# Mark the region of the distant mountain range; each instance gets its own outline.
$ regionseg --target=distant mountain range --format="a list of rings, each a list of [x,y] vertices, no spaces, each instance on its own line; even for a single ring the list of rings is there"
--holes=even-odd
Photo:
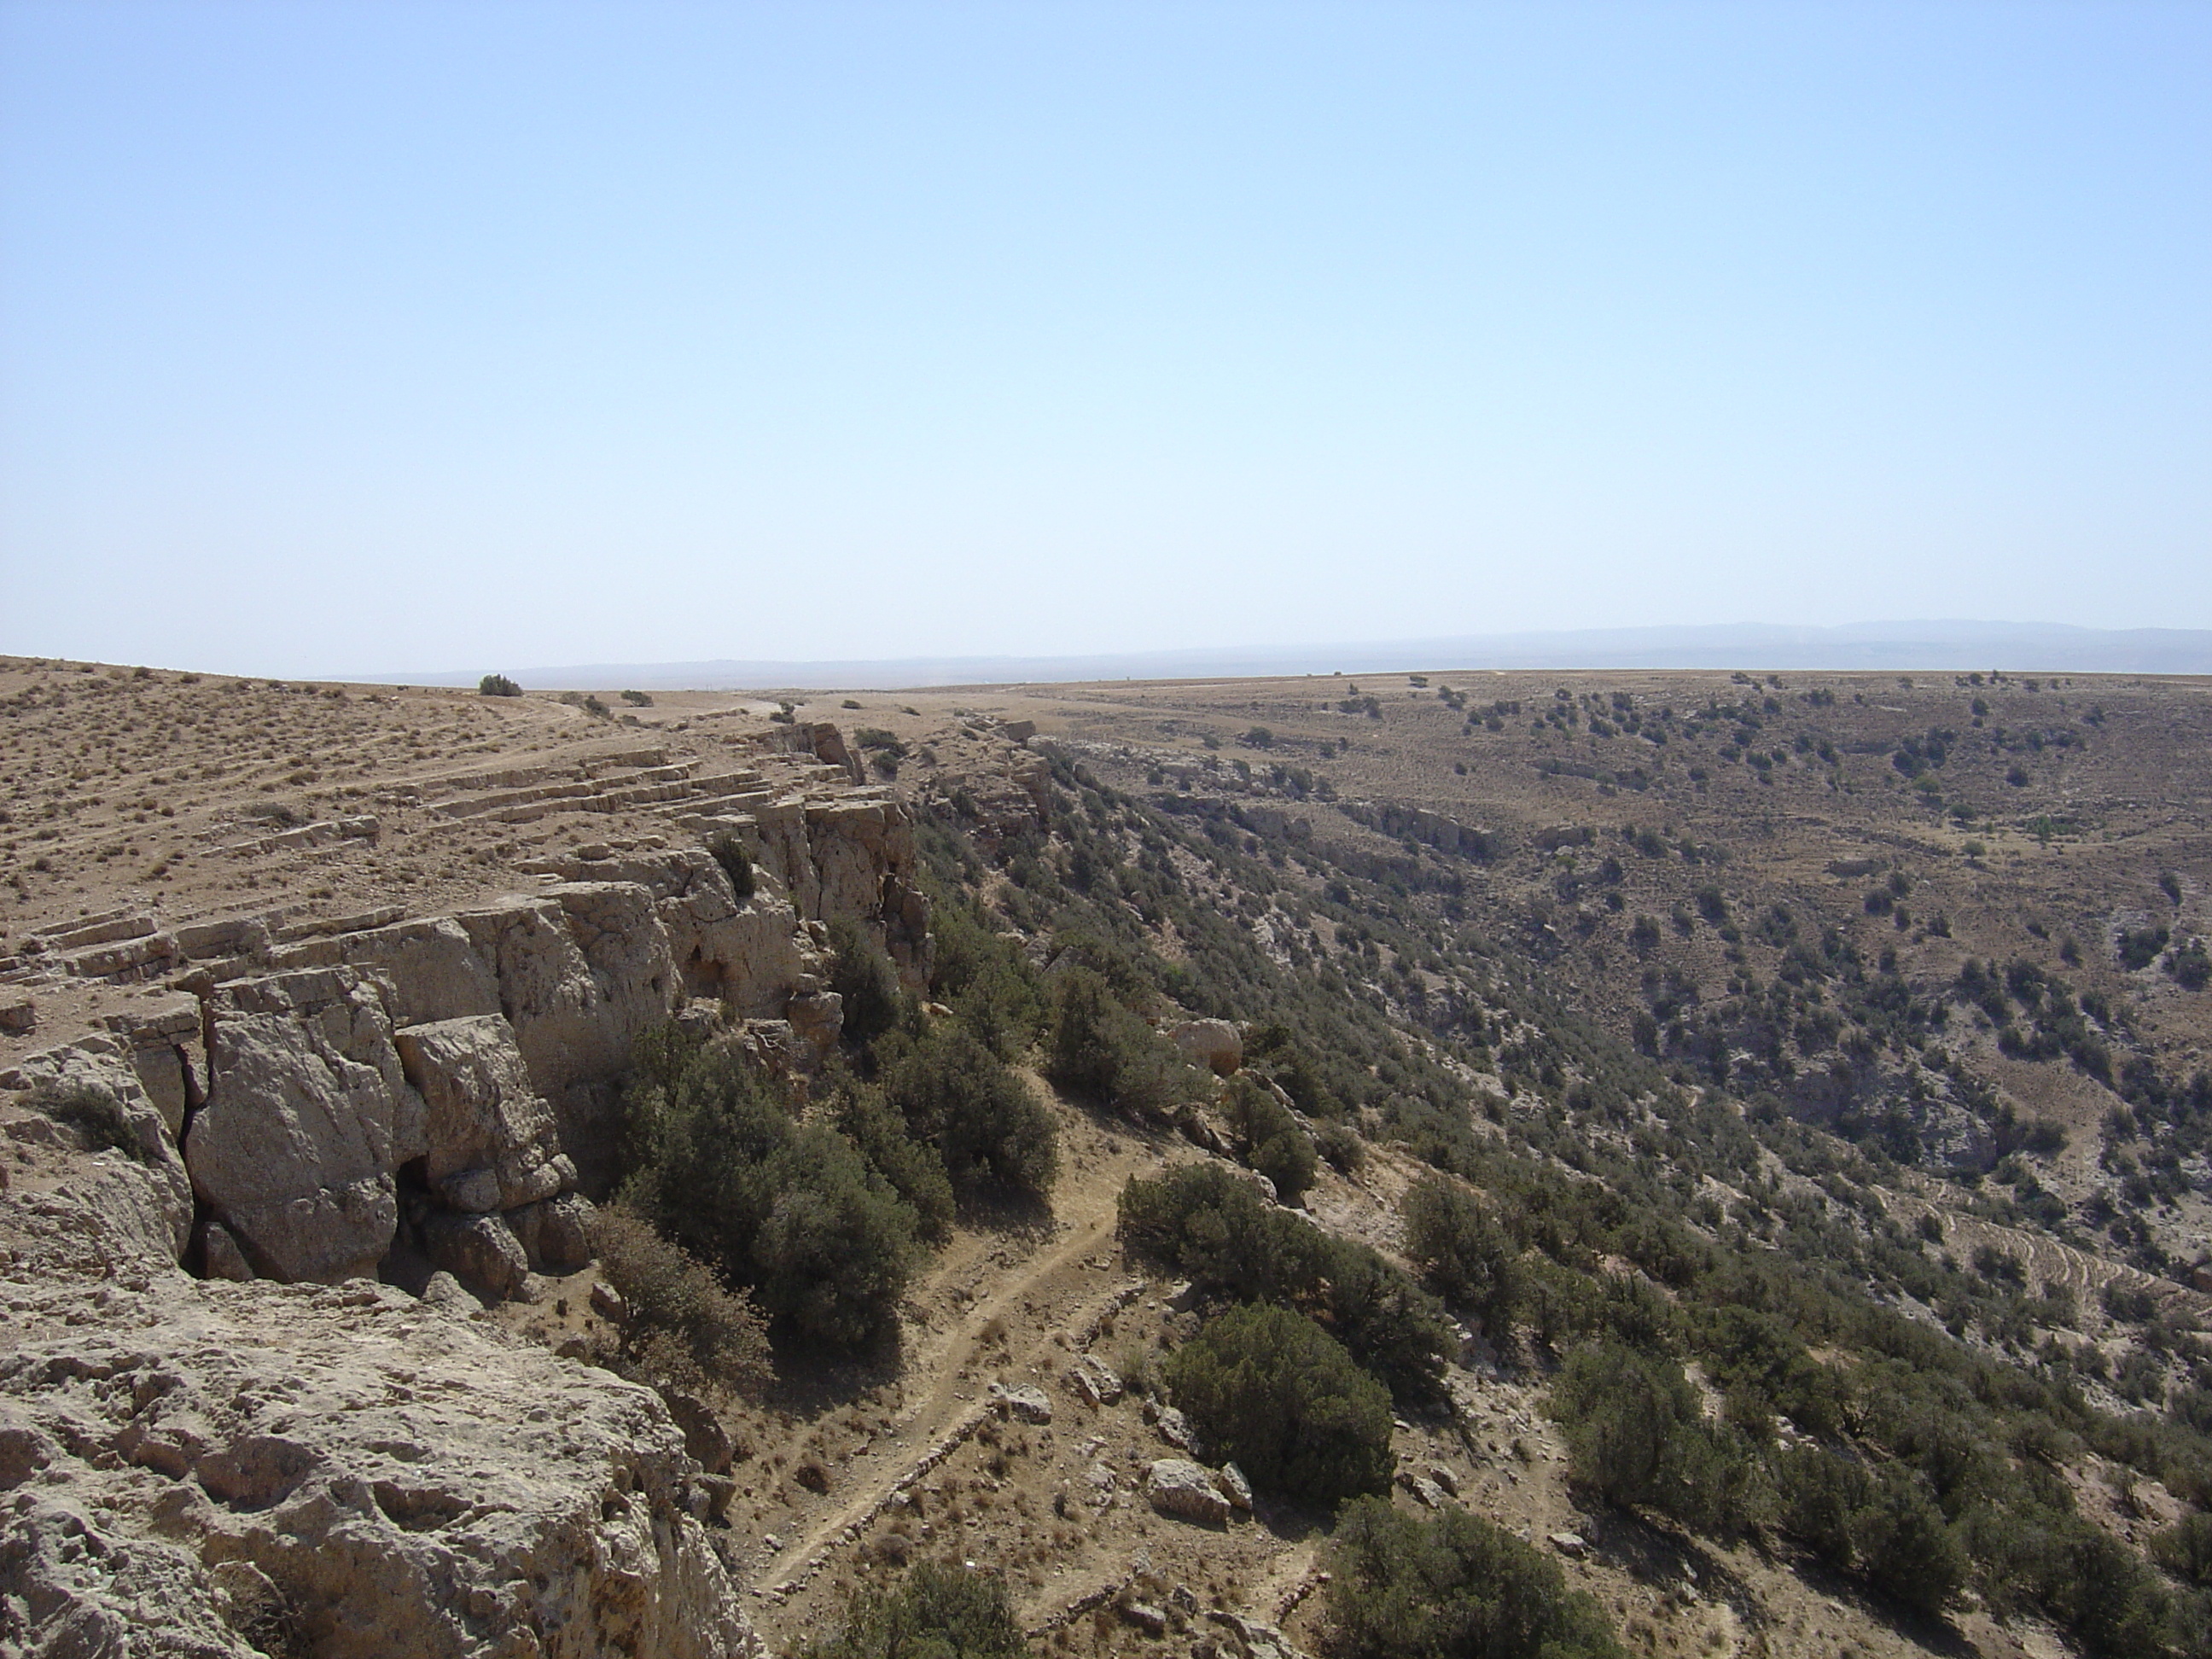
[[[1717,669],[1823,671],[1968,671],[2212,674],[2212,629],[2100,629],[2047,623],[1925,621],[1866,623],[1829,628],[1741,624],[1568,630],[1296,646],[1204,648],[1054,657],[936,657],[813,662],[726,660],[498,669],[529,689],[601,688],[729,690],[876,689],[1122,679],[1191,679],[1424,670],[1543,669]],[[380,674],[353,677],[364,683],[472,684],[484,669],[436,674]]]

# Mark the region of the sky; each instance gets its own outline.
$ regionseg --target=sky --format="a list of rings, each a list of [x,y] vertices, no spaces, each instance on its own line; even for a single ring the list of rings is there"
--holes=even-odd
[[[1096,653],[1652,624],[1953,617],[2212,628],[2212,7],[2197,3],[0,3],[0,652],[295,676],[601,662]]]

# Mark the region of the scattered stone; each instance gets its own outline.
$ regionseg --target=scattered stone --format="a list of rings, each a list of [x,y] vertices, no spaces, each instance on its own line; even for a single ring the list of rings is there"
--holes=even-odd
[[[1442,1509],[1450,1501],[1441,1486],[1425,1476],[1412,1477],[1407,1486],[1414,1498],[1425,1506],[1434,1509]]]
[[[1253,1496],[1249,1480],[1232,1461],[1223,1465],[1218,1474],[1216,1483],[1231,1504],[1237,1510],[1249,1512],[1253,1508]]]
[[[1124,1397],[1124,1382],[1119,1375],[1095,1356],[1086,1353],[1075,1357],[1064,1377],[1064,1386],[1080,1401],[1095,1408],[1110,1405]]]
[[[1051,1423],[1053,1413],[1050,1401],[1042,1389],[1030,1386],[1008,1389],[994,1382],[989,1390],[991,1397],[1001,1402],[1017,1420],[1035,1425],[1043,1425]]]
[[[579,1271],[592,1260],[589,1229],[594,1206],[580,1194],[570,1193],[507,1212],[506,1218],[523,1246],[534,1271],[558,1277]]]
[[[1188,1451],[1193,1449],[1194,1437],[1185,1416],[1177,1407],[1167,1407],[1160,1409],[1154,1425],[1161,1438],[1176,1449]]]
[[[465,1289],[451,1273],[441,1270],[432,1273],[424,1285],[420,1299],[426,1304],[462,1316],[471,1316],[482,1310],[483,1304]]]
[[[1449,1467],[1441,1462],[1432,1462],[1426,1466],[1425,1472],[1430,1480],[1449,1494],[1456,1497],[1460,1494],[1460,1486],[1457,1476]]]
[[[503,1217],[495,1214],[461,1214],[434,1212],[426,1218],[422,1230],[423,1253],[434,1266],[446,1270],[490,1302],[511,1300],[520,1292],[529,1271],[526,1254]]]
[[[1169,1623],[1164,1610],[1151,1603],[1133,1600],[1123,1603],[1121,1607],[1121,1617],[1128,1623],[1150,1636],[1158,1637],[1164,1634]]]
[[[33,1000],[26,994],[9,997],[0,997],[0,1030],[11,1034],[28,1033],[35,1029],[37,1022],[36,1006]]]
[[[620,1326],[626,1322],[628,1317],[626,1303],[620,1292],[609,1284],[601,1281],[592,1284],[589,1295],[590,1305],[594,1311],[611,1323]]]
[[[1572,1558],[1581,1558],[1587,1551],[1587,1541],[1578,1534],[1570,1531],[1559,1531],[1548,1534],[1548,1542],[1561,1554]]]
[[[665,1386],[658,1390],[684,1437],[686,1452],[710,1475],[728,1476],[734,1462],[734,1446],[726,1426],[708,1402],[684,1390]]]
[[[1231,1510],[1230,1501],[1217,1486],[1212,1472],[1196,1463],[1181,1459],[1161,1459],[1152,1463],[1147,1473],[1146,1495],[1153,1509],[1163,1515],[1208,1525],[1224,1524]]]

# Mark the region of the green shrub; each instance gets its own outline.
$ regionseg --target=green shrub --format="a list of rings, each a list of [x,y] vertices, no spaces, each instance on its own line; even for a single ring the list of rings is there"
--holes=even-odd
[[[1017,944],[989,931],[963,896],[933,895],[932,929],[935,940],[931,982],[933,996],[951,1007],[956,1018],[1003,1060],[1013,1061],[1044,1030],[1046,1004],[1038,977]]]
[[[1285,1203],[1295,1203],[1311,1185],[1318,1164],[1314,1146],[1291,1112],[1265,1086],[1246,1076],[1231,1079],[1222,1098],[1222,1111],[1234,1137],[1238,1158],[1272,1182],[1279,1196]]]
[[[1758,1517],[1757,1465],[1741,1437],[1727,1427],[1705,1422],[1698,1394],[1672,1360],[1637,1352],[1617,1342],[1584,1345],[1571,1355],[1552,1390],[1551,1407],[1568,1443],[1571,1474],[1577,1482],[1620,1504],[1656,1510],[1705,1533],[1730,1535]]]
[[[1929,1492],[1926,1481],[1913,1472],[1892,1466],[1881,1471],[1869,1500],[1852,1517],[1850,1525],[1852,1545],[1863,1572],[1877,1589],[1917,1611],[1931,1615],[1939,1613],[1963,1583],[1967,1568],[1966,1555]]]
[[[523,695],[522,688],[512,678],[499,673],[489,673],[482,678],[478,686],[479,695],[489,697],[518,697]]]
[[[1366,1156],[1365,1144],[1358,1133],[1346,1123],[1323,1123],[1316,1131],[1314,1139],[1316,1150],[1326,1162],[1346,1176],[1356,1176],[1364,1165]]]
[[[916,1142],[909,1134],[907,1120],[878,1085],[860,1083],[848,1077],[843,1079],[837,1095],[835,1113],[836,1126],[915,1214],[918,1231],[926,1239],[940,1243],[949,1237],[956,1214],[955,1194],[942,1158],[934,1146]]]
[[[1455,1507],[1427,1518],[1395,1509],[1382,1498],[1360,1498],[1345,1507],[1327,1551],[1330,1576],[1326,1601],[1329,1651],[1339,1659],[1619,1659],[1622,1650],[1597,1602],[1586,1593],[1569,1590],[1558,1564],[1491,1522]]]
[[[946,1174],[957,1188],[993,1180],[1042,1196],[1048,1194],[1057,1170],[1056,1127],[1050,1115],[1022,1080],[969,1030],[956,1025],[934,1030],[886,1060],[880,1077],[884,1097],[902,1113],[909,1137],[935,1147]]]
[[[1862,1465],[1815,1444],[1802,1443],[1778,1452],[1770,1464],[1778,1492],[1778,1523],[1832,1566],[1849,1571],[1856,1559],[1852,1526],[1856,1516],[1873,1500],[1874,1480]]]
[[[626,1096],[624,1197],[654,1224],[737,1285],[750,1285],[763,1310],[810,1339],[851,1347],[873,1341],[890,1331],[915,1255],[916,1215],[849,1139],[825,1123],[799,1123],[733,1048],[696,1048],[680,1038],[659,1035],[640,1043],[635,1079]]]
[[[1120,1201],[1120,1232],[1132,1250],[1180,1272],[1204,1290],[1241,1301],[1265,1301],[1310,1312],[1395,1395],[1410,1401],[1433,1397],[1439,1386],[1442,1357],[1451,1349],[1450,1332],[1437,1304],[1401,1272],[1364,1245],[1328,1234],[1296,1214],[1267,1204],[1249,1183],[1216,1163],[1185,1165],[1153,1182],[1133,1179],[1125,1185]]]
[[[2152,1555],[2169,1571],[2199,1587],[2212,1588],[2212,1514],[2200,1512],[2189,1515],[2154,1536],[2151,1544]]]
[[[2191,991],[2203,991],[2212,981],[2212,953],[2208,953],[2204,939],[2192,937],[2187,944],[2179,948],[2167,958],[2167,970],[2183,988]]]
[[[854,1592],[836,1633],[799,1647],[796,1659],[1028,1659],[1030,1648],[999,1576],[949,1564],[921,1563],[892,1590],[861,1588]]]
[[[1455,1183],[1433,1177],[1409,1188],[1401,1203],[1407,1257],[1421,1267],[1426,1284],[1450,1305],[1474,1313],[1493,1340],[1506,1334],[1523,1294],[1519,1249],[1483,1201]]]
[[[834,958],[829,988],[843,999],[842,1035],[847,1041],[866,1046],[896,1025],[906,1008],[894,964],[855,920],[840,917],[830,928]]]
[[[751,898],[756,891],[755,872],[750,856],[739,838],[730,831],[719,831],[706,842],[707,850],[726,873],[739,902],[743,902]]]
[[[1736,1304],[1717,1308],[1698,1332],[1697,1340],[1715,1383],[1724,1389],[1751,1389],[1806,1431],[1831,1437],[1843,1431],[1850,1393],[1838,1372],[1812,1359],[1803,1343],[1775,1316]]]
[[[846,1139],[826,1127],[803,1124],[763,1167],[762,1176],[772,1197],[753,1244],[757,1291],[769,1314],[787,1318],[807,1337],[842,1346],[858,1347],[877,1341],[896,1328],[896,1310],[915,1260],[915,1217]]]
[[[115,1150],[138,1162],[150,1161],[149,1151],[128,1123],[119,1101],[108,1090],[87,1083],[46,1083],[35,1088],[26,1103],[35,1109],[75,1130],[87,1152]]]
[[[744,1387],[762,1381],[768,1373],[768,1350],[761,1316],[747,1299],[729,1291],[704,1265],[658,1231],[645,1218],[623,1205],[611,1205],[595,1212],[589,1233],[600,1277],[623,1296],[629,1314],[621,1335],[624,1370],[639,1380],[674,1384],[696,1393]]]
[[[637,690],[624,690],[620,694],[622,700],[629,706],[640,708],[649,708],[654,706],[654,700],[650,694]]]
[[[1116,997],[1105,979],[1088,969],[1073,968],[1062,974],[1055,988],[1047,1075],[1054,1085],[1097,1104],[1140,1115],[1163,1118],[1178,1099],[1195,1096],[1202,1089],[1196,1075],[1171,1047]]]
[[[1387,1492],[1391,1476],[1391,1409],[1388,1391],[1355,1362],[1346,1348],[1306,1317],[1282,1308],[1255,1304],[1237,1307],[1213,1320],[1168,1358],[1164,1372],[1171,1395],[1200,1437],[1207,1455],[1233,1461],[1260,1486],[1304,1500],[1328,1504],[1363,1492]]]

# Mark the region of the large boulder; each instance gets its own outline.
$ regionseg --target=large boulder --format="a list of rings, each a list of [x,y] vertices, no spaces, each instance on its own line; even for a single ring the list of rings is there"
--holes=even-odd
[[[721,866],[702,847],[604,851],[605,856],[550,855],[533,864],[572,883],[629,883],[647,890],[686,995],[717,999],[741,1016],[775,1015],[800,969],[796,913],[765,875],[750,897],[740,901]]]
[[[381,1287],[198,1283],[173,1270],[125,1280],[32,1277],[8,1269],[9,1319],[0,1332],[0,1498],[9,1516],[0,1552],[0,1652],[225,1656],[310,1650],[323,1658],[574,1659],[645,1652],[679,1659],[753,1659],[759,1652],[737,1593],[700,1524],[711,1497],[680,1431],[654,1394]],[[105,1305],[98,1323],[82,1317],[94,1295]]]
[[[1161,1459],[1150,1464],[1145,1490],[1153,1510],[1164,1515],[1209,1525],[1221,1525],[1227,1521],[1232,1505],[1216,1483],[1213,1473],[1198,1463],[1181,1459]]]
[[[422,1253],[434,1267],[453,1275],[466,1286],[491,1301],[510,1300],[521,1290],[530,1269],[527,1251],[504,1217],[499,1215],[433,1211],[422,1218],[420,1232]]]
[[[557,1277],[579,1271],[593,1259],[590,1232],[593,1206],[580,1194],[570,1193],[507,1212],[503,1218],[524,1249],[531,1270]]]
[[[7,1200],[22,1219],[43,1221],[73,1259],[90,1260],[109,1268],[128,1262],[175,1263],[189,1245],[194,1211],[192,1186],[160,1109],[148,1096],[134,1066],[131,1044],[103,1032],[27,1056],[0,1077],[0,1089],[25,1091],[5,1127],[6,1137],[21,1148],[42,1145],[49,1169],[42,1178],[20,1170]],[[93,1135],[51,1113],[50,1103],[82,1091],[113,1107],[107,1133]],[[94,1157],[82,1157],[89,1139]]]
[[[512,1028],[503,1016],[490,1014],[430,1023],[401,1030],[394,1040],[407,1077],[422,1096],[426,1108],[426,1180],[454,1208],[476,1211],[507,1210],[551,1198],[575,1182],[574,1164],[562,1152],[551,1108],[532,1088]]]
[[[373,928],[302,939],[267,951],[268,966],[274,971],[346,965],[382,975],[391,987],[389,1009],[394,1024],[402,1025],[501,1012],[500,987],[492,966],[477,952],[469,934],[452,917],[410,918]]]
[[[1243,1039],[1237,1025],[1229,1021],[1213,1018],[1185,1021],[1173,1027],[1167,1034],[1185,1058],[1222,1076],[1234,1074],[1243,1065]]]
[[[427,1150],[423,1103],[405,1078],[392,1038],[386,982],[342,966],[270,975],[219,987],[206,1004],[211,1041],[210,1097],[188,1128],[184,1154],[195,1191],[244,1247],[258,1271],[282,1279],[331,1281],[373,1273],[392,1242],[398,1220],[395,1170]]]

